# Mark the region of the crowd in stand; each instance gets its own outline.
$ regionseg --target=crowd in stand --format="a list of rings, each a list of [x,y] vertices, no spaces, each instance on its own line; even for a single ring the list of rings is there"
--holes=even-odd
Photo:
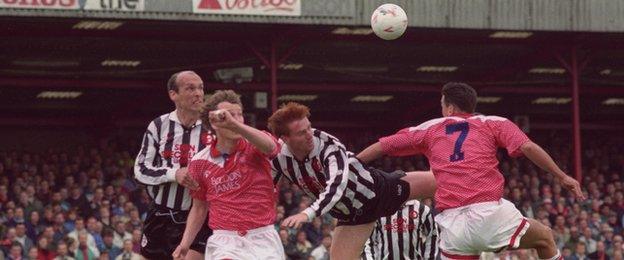
[[[69,151],[48,150],[44,152],[0,151],[0,259],[140,259],[138,254],[141,242],[141,224],[150,201],[145,191],[132,180],[132,168],[135,149],[120,147],[111,142],[92,148],[78,147]],[[525,216],[537,219],[552,228],[556,242],[566,259],[622,259],[624,247],[624,146],[623,142],[593,140],[583,147],[584,178],[582,185],[588,199],[582,202],[576,201],[546,174],[525,159],[509,158],[503,151],[499,155],[501,172],[506,176],[505,197],[514,203]],[[313,202],[296,186],[284,182],[279,184],[279,200],[276,226],[289,259],[327,259],[335,221],[329,217],[318,217],[299,230],[279,228],[281,220],[308,207]],[[384,158],[371,165],[389,172],[398,169],[408,171],[429,169],[425,157],[406,157],[402,158]],[[541,142],[565,172],[571,172],[571,145],[558,138],[548,138],[546,142]],[[534,251],[515,251],[495,256],[500,258],[520,259],[537,258]],[[354,152],[368,143],[350,145]],[[425,204],[432,205],[431,200],[425,200]]]

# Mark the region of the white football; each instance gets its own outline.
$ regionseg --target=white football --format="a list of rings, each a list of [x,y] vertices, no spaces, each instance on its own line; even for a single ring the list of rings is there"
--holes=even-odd
[[[393,4],[387,3],[380,6],[374,11],[371,17],[371,26],[374,33],[379,37],[385,40],[393,40],[399,38],[405,31],[407,27],[408,22],[406,13],[400,6]]]

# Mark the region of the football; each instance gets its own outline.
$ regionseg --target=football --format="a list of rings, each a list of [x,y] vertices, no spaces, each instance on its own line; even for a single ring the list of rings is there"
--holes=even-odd
[[[393,4],[383,4],[376,9],[373,13],[371,17],[371,26],[374,33],[379,37],[385,40],[393,40],[398,38],[403,35],[407,27],[408,22],[406,13],[400,6]]]

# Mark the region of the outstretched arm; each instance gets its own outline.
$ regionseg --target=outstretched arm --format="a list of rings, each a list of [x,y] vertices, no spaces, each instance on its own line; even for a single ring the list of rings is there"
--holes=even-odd
[[[367,164],[383,156],[384,154],[382,147],[380,142],[376,142],[365,149],[359,153],[356,157],[361,161],[366,164]]]
[[[493,133],[499,146],[506,148],[510,156],[518,156],[523,154],[534,163],[557,178],[561,182],[562,186],[574,193],[575,196],[580,199],[584,199],[579,183],[573,178],[567,175],[560,169],[549,155],[538,145],[533,142],[512,122],[506,118],[494,116],[489,116],[485,122],[494,130]]]
[[[234,119],[230,111],[224,110],[210,111],[210,121],[214,126],[225,128],[239,134],[246,139],[260,151],[265,154],[271,155],[276,153],[278,145],[275,139],[270,136],[269,134],[247,125]]]
[[[426,149],[425,140],[427,133],[427,129],[423,126],[416,126],[418,127],[407,128],[403,129],[392,135],[380,138],[379,141],[371,145],[365,149],[356,156],[361,161],[366,164],[371,162],[385,155],[394,156],[406,156],[418,154],[422,154]]]
[[[287,218],[282,222],[282,226],[299,228],[302,223],[309,222],[315,217],[328,213],[343,196],[347,187],[349,171],[349,159],[345,151],[337,146],[332,147],[327,149],[326,156],[323,160],[323,164],[326,174],[329,178],[326,183],[326,188],[319,196],[317,200],[310,206],[303,211]],[[351,160],[355,160],[353,157]]]
[[[577,198],[581,199],[585,199],[579,184],[575,179],[565,173],[559,168],[551,157],[551,156],[538,145],[531,141],[527,141],[519,148],[525,156],[542,169],[548,172],[553,175],[561,182],[562,186],[571,191]]]

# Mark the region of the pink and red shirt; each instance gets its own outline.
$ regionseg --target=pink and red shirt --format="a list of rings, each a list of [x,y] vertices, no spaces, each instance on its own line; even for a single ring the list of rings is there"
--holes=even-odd
[[[502,117],[464,114],[456,116],[446,117],[431,120],[414,127],[404,129],[391,136],[384,137],[379,140],[383,150],[386,154],[396,156],[404,156],[418,154],[424,154],[428,159],[437,183],[437,188],[435,196],[436,208],[441,211],[445,209],[458,207],[480,202],[497,201],[503,197],[504,179],[498,168],[498,161],[496,155],[498,147],[506,148],[510,156],[518,156],[522,155],[520,147],[530,140],[514,123]]]
[[[189,173],[192,178],[199,183],[200,188],[191,192],[191,196],[195,199],[202,200],[209,202],[209,216],[208,224],[211,229],[216,230],[244,231],[274,224],[276,215],[275,209],[276,197],[272,179],[270,161],[280,152],[280,145],[272,135],[266,132],[272,138],[276,148],[269,154],[264,154],[244,138],[239,140],[232,154],[222,154],[216,148],[216,141],[193,157],[189,166]]]

